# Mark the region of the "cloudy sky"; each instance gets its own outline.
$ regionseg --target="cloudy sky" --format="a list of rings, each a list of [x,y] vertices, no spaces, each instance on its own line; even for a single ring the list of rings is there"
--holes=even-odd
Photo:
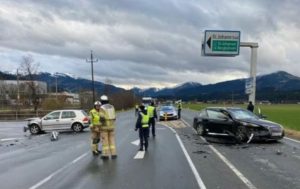
[[[91,49],[99,60],[94,66],[95,79],[99,81],[111,80],[113,84],[127,88],[135,86],[142,87],[170,87],[184,82],[193,81],[205,84],[239,78],[249,77],[250,61],[250,49],[241,47],[241,55],[234,57],[207,57],[201,56],[201,45],[205,30],[236,30],[241,31],[241,42],[255,42],[259,43],[257,74],[265,74],[281,70],[300,76],[299,62],[300,64],[300,0],[173,0],[65,0],[38,0],[0,0],[0,71],[14,71],[19,67],[22,57],[31,54],[40,65],[39,71],[52,73],[57,72],[68,73],[85,78],[91,78],[90,66],[85,59],[89,57]]]

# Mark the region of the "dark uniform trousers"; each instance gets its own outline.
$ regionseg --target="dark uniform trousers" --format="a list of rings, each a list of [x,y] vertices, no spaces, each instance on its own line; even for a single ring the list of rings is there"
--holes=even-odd
[[[139,132],[140,144],[140,149],[143,149],[143,145],[145,148],[146,151],[148,147],[148,139],[149,131],[149,127],[145,128],[139,128]]]
[[[155,118],[153,117],[149,119],[149,126],[152,130],[152,136],[155,136]],[[150,129],[149,132],[150,134]],[[148,135],[149,137],[149,134]]]

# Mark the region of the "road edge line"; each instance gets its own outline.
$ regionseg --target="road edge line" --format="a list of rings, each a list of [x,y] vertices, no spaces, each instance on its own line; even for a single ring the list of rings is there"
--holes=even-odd
[[[257,189],[251,182],[251,181],[246,178],[231,162],[216,149],[213,145],[209,144],[210,149],[222,160],[240,179],[248,188],[253,189]],[[189,125],[185,120],[181,119],[184,123],[185,124],[193,129],[193,130],[197,135],[197,133],[194,129],[194,128]],[[203,141],[207,142],[206,139],[201,136],[200,137]]]
[[[185,156],[192,171],[194,175],[198,185],[200,189],[206,189],[206,187],[197,170],[185,147],[183,144],[183,143],[178,134],[175,130],[175,129],[172,128],[167,126],[175,135],[179,144],[180,144],[180,146]]]
[[[50,180],[55,176],[61,172],[65,169],[69,167],[73,164],[77,162],[88,154],[88,152],[85,153],[80,156],[76,158],[71,162],[70,162],[64,166],[52,173],[48,176],[39,182],[29,188],[30,189],[36,189],[38,188]]]
[[[283,138],[297,143],[300,143],[300,141],[298,140],[287,137],[285,137]]]

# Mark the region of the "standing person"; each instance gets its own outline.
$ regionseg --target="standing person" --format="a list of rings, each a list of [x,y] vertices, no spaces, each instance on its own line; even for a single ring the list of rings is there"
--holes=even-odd
[[[182,106],[181,99],[178,103],[177,107],[178,111],[178,119],[181,119],[181,112]]]
[[[135,131],[139,130],[140,146],[140,151],[143,151],[143,146],[146,152],[148,148],[148,144],[149,126],[149,117],[146,110],[144,105],[141,105],[140,107],[140,111],[138,117],[135,128]]]
[[[247,111],[248,110],[252,112],[254,111],[254,106],[252,102],[253,101],[249,101],[249,103],[247,107]]]
[[[135,116],[138,116],[139,111],[139,107],[136,103],[135,110]]]
[[[91,120],[90,128],[91,132],[91,147],[93,155],[97,155],[101,154],[101,151],[98,149],[100,140],[100,134],[101,121],[100,121],[103,116],[103,115],[100,110],[101,104],[101,102],[100,101],[96,101],[94,104],[94,108],[89,112]]]
[[[147,113],[149,117],[149,132],[150,134],[150,128],[152,128],[152,136],[154,137],[156,136],[155,129],[155,119],[157,119],[157,115],[155,105],[154,107],[154,102],[150,102],[152,103],[147,107]],[[148,135],[149,138],[149,134]]]
[[[115,125],[116,115],[115,110],[113,105],[109,104],[109,101],[107,96],[103,94],[100,98],[101,104],[102,102],[101,110],[102,110],[104,114],[104,118],[103,122],[101,126],[101,130],[102,150],[102,154],[101,158],[105,160],[109,158],[110,154],[112,159],[118,158],[117,157],[115,141]]]

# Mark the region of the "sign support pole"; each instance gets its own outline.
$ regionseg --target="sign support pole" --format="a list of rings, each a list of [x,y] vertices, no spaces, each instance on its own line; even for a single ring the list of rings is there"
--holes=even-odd
[[[245,42],[241,42],[240,45],[240,47],[250,47],[251,49],[251,61],[250,72],[250,76],[252,83],[252,87],[251,91],[249,95],[249,101],[253,101],[252,102],[255,106],[256,92],[256,77],[257,59],[257,55],[258,43]]]

